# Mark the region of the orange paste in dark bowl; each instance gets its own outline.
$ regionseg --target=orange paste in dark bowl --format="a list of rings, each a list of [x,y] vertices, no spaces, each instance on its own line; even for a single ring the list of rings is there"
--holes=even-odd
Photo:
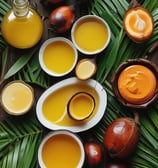
[[[150,104],[155,101],[158,97],[158,71],[156,65],[149,61],[144,59],[130,59],[120,65],[116,71],[114,76],[112,80],[112,84],[115,96],[122,104],[128,107],[137,108],[145,108]]]

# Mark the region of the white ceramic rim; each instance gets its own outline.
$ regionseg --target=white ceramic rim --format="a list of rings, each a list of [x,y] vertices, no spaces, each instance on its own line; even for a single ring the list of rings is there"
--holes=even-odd
[[[90,55],[97,54],[103,51],[108,45],[110,41],[111,37],[111,32],[110,28],[108,24],[105,20],[98,16],[94,15],[87,15],[83,16],[76,20],[73,25],[71,31],[71,37],[72,41],[77,49],[82,53],[88,55]],[[93,52],[89,52],[84,50],[79,47],[75,41],[74,36],[74,32],[76,27],[79,23],[80,22],[88,18],[91,18],[96,19],[103,23],[106,27],[108,32],[108,38],[106,42],[102,48]]]
[[[67,135],[71,137],[75,140],[76,140],[76,141],[80,147],[81,153],[81,157],[80,161],[77,166],[77,168],[82,168],[83,165],[85,160],[85,156],[84,147],[82,142],[79,136],[69,131],[65,130],[59,130],[57,131],[51,132],[46,135],[43,139],[39,147],[38,152],[38,161],[40,165],[41,168],[46,168],[46,167],[43,161],[42,157],[41,153],[42,155],[42,149],[46,141],[50,138],[56,135],[58,135],[62,134]]]
[[[74,68],[77,62],[78,58],[78,53],[76,48],[74,44],[68,39],[64,37],[54,37],[52,38],[51,38],[45,41],[41,46],[39,52],[39,62],[41,67],[45,72],[51,76],[58,77],[60,77],[66,75],[71,72]],[[57,41],[61,41],[66,43],[71,46],[74,51],[75,55],[75,59],[73,64],[72,66],[67,72],[63,73],[56,73],[48,69],[45,65],[43,59],[43,53],[45,49],[50,43],[55,42]]]
[[[97,124],[100,121],[104,114],[107,104],[107,94],[106,92],[100,83],[93,79],[85,80],[87,81],[82,81],[76,78],[76,77],[73,77],[66,79],[59,82],[55,84],[46,90],[40,97],[37,102],[36,109],[36,114],[38,119],[42,125],[51,130],[68,130],[74,132],[80,132],[85,131],[91,128]],[[87,85],[95,89],[98,94],[99,100],[98,110],[94,117],[88,122],[82,125],[70,126],[60,126],[49,121],[44,117],[42,110],[44,100],[53,92],[63,87],[70,85],[71,84],[76,84]]]

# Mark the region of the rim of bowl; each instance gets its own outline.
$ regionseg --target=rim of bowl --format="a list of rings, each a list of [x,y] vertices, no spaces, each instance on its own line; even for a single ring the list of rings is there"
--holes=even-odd
[[[71,41],[71,40],[68,39],[64,37],[52,37],[54,38],[50,38],[45,41],[41,46],[39,52],[39,62],[41,67],[46,73],[50,75],[50,76],[59,77],[66,75],[71,72],[74,68],[77,62],[78,58],[78,54],[77,50],[75,46]],[[59,41],[67,43],[74,51],[75,57],[74,63],[73,63],[71,68],[67,71],[63,73],[57,73],[50,70],[45,66],[43,59],[43,54],[46,47],[50,44],[54,42],[57,42],[55,41]]]
[[[97,54],[103,51],[109,44],[111,37],[111,31],[109,26],[107,22],[102,18],[98,16],[94,15],[85,15],[81,17],[75,21],[72,27],[71,32],[71,37],[72,41],[77,49],[82,53],[88,55],[92,55]],[[86,51],[80,48],[75,41],[74,36],[74,32],[77,25],[81,22],[86,19],[87,19],[89,18],[96,19],[103,23],[107,29],[108,33],[108,38],[106,42],[102,48],[98,50],[92,52]]]
[[[57,135],[61,135],[62,134],[67,135],[71,137],[77,142],[80,147],[81,153],[81,157],[79,162],[77,166],[78,168],[82,168],[83,165],[85,160],[85,153],[83,144],[81,138],[76,134],[70,131],[66,130],[56,130],[58,131],[53,131],[48,133],[43,139],[39,147],[38,152],[38,160],[39,164],[42,168],[46,168],[46,167],[43,161],[41,153],[42,153],[42,150],[44,145],[47,141],[50,138]]]
[[[25,82],[21,80],[13,80],[15,81],[11,81],[4,86],[1,93],[0,98],[0,102],[2,106],[6,113],[11,114],[9,115],[19,116],[24,114],[28,112],[32,107],[33,106],[35,97],[34,96],[34,90],[32,86]],[[21,111],[17,113],[8,109],[3,102],[2,99],[3,94],[6,88],[10,85],[14,84],[15,83],[19,83],[24,85],[31,91],[32,95],[32,100],[30,104],[26,109],[22,110]]]

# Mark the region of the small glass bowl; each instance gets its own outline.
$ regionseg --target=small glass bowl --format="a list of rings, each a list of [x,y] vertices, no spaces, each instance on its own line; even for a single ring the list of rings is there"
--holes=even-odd
[[[158,96],[158,70],[155,64],[154,65],[151,61],[141,58],[139,59],[130,59],[124,62],[117,68],[113,77],[111,81],[113,90],[117,100],[123,105],[127,107],[139,109],[143,109],[147,108],[150,104],[157,100]],[[140,65],[144,66],[150,70],[154,75],[156,80],[156,87],[153,94],[152,95],[148,100],[140,102],[132,102],[127,100],[123,97],[121,95],[118,86],[118,80],[122,71],[127,68],[133,65]],[[143,84],[142,87],[144,87]]]

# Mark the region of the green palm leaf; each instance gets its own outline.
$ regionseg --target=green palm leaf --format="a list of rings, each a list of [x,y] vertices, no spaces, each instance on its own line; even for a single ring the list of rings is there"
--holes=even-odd
[[[123,30],[123,26],[122,22],[123,16],[125,12],[128,8],[129,3],[125,0],[105,0],[99,1],[101,0],[96,0],[91,3],[91,13],[100,16],[106,20],[110,26],[112,34],[112,38],[110,44],[104,53],[100,56],[99,61],[98,69],[96,79],[101,83],[102,83],[107,92],[108,96],[108,105],[104,116],[101,122],[95,127],[94,131],[94,135],[103,142],[103,137],[107,127],[114,119],[123,116],[132,116],[132,110],[127,109],[119,104],[114,97],[110,82],[109,81],[113,75],[116,69],[120,63],[130,58],[138,58],[147,56],[148,51],[154,43],[154,42],[158,40],[158,0],[151,1],[138,1],[146,8],[152,13],[154,20],[155,28],[153,38],[147,43],[141,44],[137,44],[131,41],[127,36]],[[152,168],[158,167],[158,132],[157,134],[158,126],[158,101],[153,106],[145,110],[140,113],[141,135],[139,143],[133,157],[129,158],[128,162],[130,163],[131,167],[140,168]]]
[[[7,63],[10,58],[9,57],[9,47],[7,43],[5,41],[0,32],[0,49],[2,52],[2,64],[1,73],[0,84],[5,80],[6,80],[14,76],[14,79],[18,79],[23,80],[30,83],[35,84],[44,88],[48,88],[50,86],[50,82],[49,78],[42,70],[39,64],[38,57],[38,53],[39,47],[38,45],[33,48],[32,48],[29,50],[27,50],[23,53],[19,54],[18,59],[14,61],[10,66],[9,64],[9,68],[8,70],[8,65]],[[0,3],[0,22],[2,21],[3,17],[6,13],[11,7],[8,3],[3,0],[1,0]]]
[[[3,168],[33,168],[37,165],[37,161],[36,157],[39,144],[41,140],[42,134],[42,130],[41,126],[35,118],[31,116],[22,119],[14,118],[6,118],[5,121],[4,121],[0,123],[0,167]]]
[[[36,53],[32,59],[28,61],[27,65],[20,71],[18,72],[16,76],[14,76],[16,80],[17,79],[24,80],[26,82],[30,83],[35,84],[42,87],[43,88],[47,88],[51,85],[49,75],[48,77],[42,69],[41,69],[38,58],[38,52],[36,52]]]

